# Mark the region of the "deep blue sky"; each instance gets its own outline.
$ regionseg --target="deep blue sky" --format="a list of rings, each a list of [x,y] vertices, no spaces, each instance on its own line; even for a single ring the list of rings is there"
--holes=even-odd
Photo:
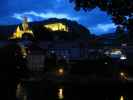
[[[27,16],[29,21],[38,21],[56,17],[57,18],[66,18],[68,19],[77,21],[80,24],[84,26],[90,30],[92,34],[93,33],[98,35],[115,31],[115,27],[116,27],[112,22],[111,17],[106,14],[106,12],[103,12],[98,9],[100,8],[96,8],[92,10],[89,12],[85,12],[82,10],[78,12],[74,10],[74,6],[73,3],[70,3],[69,0],[1,0],[0,3],[0,24],[3,25],[14,24],[21,23],[23,16]]]

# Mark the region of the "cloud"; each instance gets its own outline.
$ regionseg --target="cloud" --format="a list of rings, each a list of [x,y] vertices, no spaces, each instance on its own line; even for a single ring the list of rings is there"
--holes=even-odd
[[[23,16],[19,14],[15,13],[12,17],[13,17],[17,19],[22,20],[23,18],[22,19]]]
[[[19,20],[23,20],[24,15],[19,14],[15,13],[12,17],[18,19]],[[29,17],[28,16],[28,21],[31,22],[33,21],[33,18]]]
[[[30,21],[34,21],[33,17],[34,19],[36,16],[39,20],[39,18],[42,19],[55,18],[59,18],[60,19],[64,18],[72,20],[74,20],[78,21],[79,19],[79,17],[75,17],[71,16],[68,14],[63,13],[59,13],[49,12],[45,13],[41,12],[43,13],[38,13],[34,11],[28,11],[30,12],[18,13],[14,13],[12,17],[18,19],[18,20],[22,20],[24,16],[27,16],[29,20]]]
[[[1,6],[0,13],[1,11],[0,18],[0,24],[4,25],[13,24],[18,24],[23,20],[23,16],[27,16],[29,21],[39,21],[50,18],[60,18],[58,19],[64,18],[77,21],[80,24],[86,27],[90,26],[89,27],[88,29],[93,33],[99,33],[97,34],[107,33],[113,30],[115,30],[114,25],[110,24],[106,24],[108,23],[112,23],[111,17],[105,12],[102,11],[98,8],[93,9],[88,12],[84,12],[83,10],[77,11],[74,10],[74,4],[69,2],[69,0],[41,0],[41,2],[40,2],[37,0],[1,0]]]
[[[99,24],[97,25],[97,29],[102,30],[105,32],[108,32],[108,30],[116,28],[115,24],[111,23],[109,24]]]
[[[92,33],[100,34],[103,33],[107,33],[112,31],[116,29],[116,25],[113,23],[110,23],[106,24],[97,24],[95,27],[89,28]]]

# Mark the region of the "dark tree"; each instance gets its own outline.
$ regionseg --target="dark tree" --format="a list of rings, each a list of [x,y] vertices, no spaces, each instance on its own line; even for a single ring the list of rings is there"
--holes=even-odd
[[[4,34],[0,33],[0,40],[7,40],[8,38],[8,36]]]
[[[33,26],[33,30],[35,37],[34,35],[35,39],[35,40],[39,41],[40,40],[52,40],[53,39],[52,34],[51,34],[49,29],[46,28],[42,25],[35,25]]]
[[[24,68],[26,67],[26,63],[24,59],[22,59],[21,52],[20,54],[21,49],[19,45],[17,43],[9,41],[9,43],[4,46],[0,48],[0,68],[1,66],[0,73],[0,88],[2,93],[2,97],[6,100],[16,100],[16,93],[17,85],[21,80],[21,78],[25,78],[28,76],[24,76],[27,74]]]
[[[119,43],[124,43],[128,41],[128,39],[125,32],[124,31],[124,27],[122,26],[118,26],[116,29],[116,43],[121,44]]]
[[[1,68],[0,75],[0,79],[1,83],[0,86],[2,94],[3,95],[5,96],[4,99],[9,100],[14,99],[12,100],[17,100],[15,99],[16,97],[16,89],[18,80],[17,75],[17,71],[16,73],[17,69],[16,70],[17,66],[17,62],[16,64],[17,60],[15,55],[15,51],[19,48],[18,45],[14,44],[15,43],[11,43],[1,48],[0,49],[0,64]]]
[[[86,11],[89,11],[94,8],[99,7],[102,11],[106,11],[107,13],[108,14],[112,16],[112,21],[118,25],[124,25],[126,29],[127,29],[129,34],[130,40],[133,39],[133,26],[132,28],[133,24],[133,0],[70,0],[70,2],[74,2],[75,6],[75,8],[78,12],[81,8],[82,9]]]

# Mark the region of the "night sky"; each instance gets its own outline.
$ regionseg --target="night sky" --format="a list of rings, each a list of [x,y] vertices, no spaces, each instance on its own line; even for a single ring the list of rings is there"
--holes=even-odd
[[[90,30],[92,32],[90,33],[98,34],[96,35],[107,33],[114,32],[116,27],[115,24],[112,23],[111,17],[106,14],[106,12],[103,12],[98,9],[100,8],[96,8],[92,10],[89,12],[85,12],[82,10],[81,10],[78,12],[74,10],[74,4],[69,2],[69,0],[0,0],[0,21],[0,25],[3,25],[16,24],[20,23],[23,18],[23,16],[27,16],[29,21],[38,21],[45,20],[49,18],[66,18],[68,19],[77,21],[80,24],[84,26]]]

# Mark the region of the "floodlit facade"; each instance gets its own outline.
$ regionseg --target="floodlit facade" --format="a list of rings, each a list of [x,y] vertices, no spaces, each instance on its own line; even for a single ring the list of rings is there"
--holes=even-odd
[[[22,38],[23,34],[27,33],[33,35],[31,36],[35,36],[33,34],[33,32],[29,27],[27,18],[25,17],[21,27],[23,28],[21,30],[20,26],[17,26],[16,30],[10,38],[11,39],[17,39]]]
[[[44,27],[49,29],[53,31],[64,31],[68,32],[68,27],[65,25],[61,23],[53,23],[45,25],[44,26]]]

